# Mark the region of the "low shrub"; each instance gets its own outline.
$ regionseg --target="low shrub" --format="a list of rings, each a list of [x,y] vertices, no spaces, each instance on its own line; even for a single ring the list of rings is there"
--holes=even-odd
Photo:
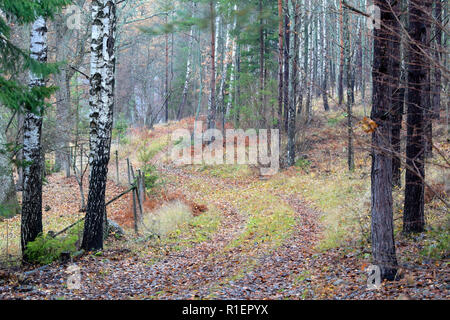
[[[25,253],[27,259],[31,262],[43,265],[48,264],[59,259],[62,252],[70,252],[71,255],[78,250],[77,245],[81,236],[83,224],[78,224],[77,226],[70,230],[68,235],[64,237],[55,238],[48,234],[46,235],[41,234],[33,241],[28,243]]]

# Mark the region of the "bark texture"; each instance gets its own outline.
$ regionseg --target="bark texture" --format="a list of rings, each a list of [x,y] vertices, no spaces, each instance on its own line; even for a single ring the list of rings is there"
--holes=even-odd
[[[405,197],[403,223],[403,231],[407,233],[424,231],[424,185],[425,171],[424,160],[425,150],[424,127],[426,107],[426,103],[425,99],[429,98],[429,94],[423,94],[423,88],[428,78],[426,68],[429,68],[425,58],[421,50],[427,45],[427,33],[426,26],[424,22],[423,7],[424,1],[414,0],[409,1],[409,35],[414,43],[409,43],[408,58],[408,85],[407,106],[408,110],[407,119],[406,174],[405,183]],[[431,0],[425,0],[426,3]]]
[[[391,88],[388,84],[391,76],[390,49],[391,34],[389,30],[392,25],[393,16],[389,8],[389,4],[381,0],[377,0],[374,4],[379,6],[381,11],[381,29],[374,29],[374,56],[372,78],[373,76],[373,94],[371,119],[379,125],[372,135],[371,201],[371,212],[372,222],[371,227],[373,264],[380,266],[382,279],[393,280],[396,274],[396,268],[397,264],[393,228],[392,187],[392,161],[390,152],[391,144],[391,131],[390,118],[385,114],[389,113],[391,102]],[[389,0],[393,6],[394,0]]]
[[[21,240],[22,252],[24,253],[28,243],[34,240],[43,231],[42,222],[42,172],[43,174],[41,148],[42,118],[43,106],[36,106],[35,110],[31,110],[30,106],[26,106],[27,112],[25,115],[23,133],[24,138],[23,147],[23,157],[26,164],[24,171],[23,192],[21,226]],[[44,17],[39,17],[32,25],[30,45],[30,57],[38,62],[47,63],[47,26]],[[29,87],[34,87],[45,86],[45,79],[39,76],[30,73]],[[23,259],[27,260],[25,254]]]
[[[110,153],[111,135],[113,116],[115,73],[115,44],[116,22],[116,5],[114,0],[94,0],[92,4],[92,17],[91,62],[90,89],[90,155],[89,160],[90,168],[88,201],[82,245],[85,250],[101,250],[103,246],[103,235],[104,217],[106,212],[105,203],[105,191]]]

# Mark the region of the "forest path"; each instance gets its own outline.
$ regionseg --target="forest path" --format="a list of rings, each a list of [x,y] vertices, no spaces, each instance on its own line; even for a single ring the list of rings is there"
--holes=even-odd
[[[197,225],[188,224],[187,230],[200,230],[200,234],[185,238],[176,233],[168,239],[152,240],[130,234],[125,241],[109,240],[104,251],[99,254],[87,254],[75,261],[81,272],[81,289],[71,290],[67,289],[68,265],[54,264],[28,278],[24,284],[14,284],[0,287],[0,298],[47,299],[379,299],[400,296],[406,287],[404,282],[386,284],[381,291],[367,291],[366,262],[355,252],[340,248],[323,251],[316,249],[322,237],[322,226],[319,213],[302,197],[304,191],[288,170],[267,179],[259,179],[258,175],[250,171],[234,171],[222,168],[198,166],[177,167],[164,158],[171,145],[167,145],[154,157],[156,167],[166,182],[163,187],[166,194],[180,194],[188,200],[208,207],[207,211],[198,216]],[[202,228],[201,224],[206,224],[213,216],[217,224],[211,229]],[[412,287],[407,290],[411,294],[422,295],[420,289]],[[77,194],[77,185],[72,185],[73,193]],[[127,166],[121,165],[121,172]],[[125,199],[124,205],[131,202]]]
[[[309,209],[292,195],[277,193],[277,185],[270,180],[260,180],[256,177],[233,179],[216,177],[188,167],[176,167],[164,161],[158,161],[156,165],[166,180],[166,192],[182,193],[188,200],[207,205],[209,210],[203,214],[208,215],[210,210],[219,216],[219,225],[209,238],[177,249],[172,245],[159,244],[129,246],[120,242],[109,244],[107,249],[100,255],[86,255],[76,262],[81,272],[81,289],[71,291],[65,286],[68,276],[66,266],[54,265],[34,275],[22,292],[14,292],[24,298],[38,297],[53,299],[143,299],[267,299],[320,297],[314,294],[311,272],[314,250],[318,232],[317,213]]]

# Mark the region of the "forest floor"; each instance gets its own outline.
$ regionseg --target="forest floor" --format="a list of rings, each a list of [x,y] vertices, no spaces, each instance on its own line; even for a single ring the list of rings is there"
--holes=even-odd
[[[370,245],[367,238],[370,230],[370,157],[366,149],[370,136],[357,129],[356,170],[349,173],[345,168],[345,118],[341,112],[335,111],[326,116],[316,118],[302,137],[298,146],[302,156],[295,166],[266,179],[260,178],[258,168],[244,165],[205,166],[176,166],[168,160],[171,131],[185,127],[192,129],[193,119],[157,126],[153,131],[132,129],[119,147],[120,184],[116,185],[114,156],[111,161],[106,199],[111,198],[127,188],[126,157],[135,165],[142,165],[143,151],[149,153],[158,173],[160,183],[144,202],[144,215],[139,234],[134,234],[130,194],[108,206],[108,215],[126,229],[126,234],[121,240],[110,236],[102,253],[87,253],[73,261],[81,270],[81,289],[71,290],[67,288],[67,265],[53,263],[29,275],[25,272],[37,267],[9,266],[0,270],[0,299],[449,299],[450,279],[448,252],[448,212],[439,199],[430,195],[427,201],[427,221],[429,228],[425,234],[406,237],[400,233],[402,188],[394,192],[394,218],[396,222],[396,241],[400,280],[383,284],[379,290],[367,290],[367,268],[370,264]],[[44,191],[44,206],[50,209],[44,213],[44,229],[58,231],[81,217],[78,186],[74,178],[66,178],[61,174],[52,174]],[[17,251],[19,216],[0,222],[1,232],[8,231],[9,252]],[[430,183],[437,188],[441,185],[442,171],[430,172]],[[448,141],[436,139],[435,143],[448,157],[449,151]],[[5,240],[0,238],[1,249],[4,250]]]

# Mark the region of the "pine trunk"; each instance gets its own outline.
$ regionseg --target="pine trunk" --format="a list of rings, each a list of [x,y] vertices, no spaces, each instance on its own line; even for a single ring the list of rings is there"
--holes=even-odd
[[[287,133],[288,126],[288,122],[289,100],[289,76],[290,54],[290,24],[288,15],[285,12],[285,24],[284,22],[285,27],[284,38],[285,42],[284,51],[284,104],[284,129]]]
[[[371,181],[371,212],[372,222],[371,226],[373,263],[380,268],[382,279],[394,280],[397,264],[393,228],[392,185],[392,163],[391,156],[389,151],[391,147],[390,138],[391,133],[390,120],[386,115],[390,110],[391,102],[391,87],[385,84],[390,82],[392,70],[390,66],[390,52],[391,28],[393,20],[393,16],[389,9],[389,5],[381,0],[376,0],[375,4],[381,8],[381,29],[374,29],[374,46],[373,69],[372,73],[373,85],[372,109],[371,118],[378,126],[372,135],[372,158]]]
[[[297,0],[291,0],[290,15],[293,16],[293,58],[291,70],[291,80],[292,92],[290,101],[289,105],[288,116],[288,150],[287,154],[288,166],[293,166],[295,163],[295,148],[296,142],[295,138],[296,122],[296,107],[297,101],[298,79],[299,53],[299,44],[300,22],[299,5]]]
[[[442,21],[442,5],[441,0],[435,0],[434,15],[436,23],[435,28],[435,45],[434,58],[437,63],[441,63],[442,37],[442,29],[441,25]],[[441,97],[441,91],[442,87],[441,78],[441,67],[435,67],[434,74],[434,81],[432,107],[434,119],[440,119]]]
[[[426,106],[426,94],[423,94],[423,85],[427,79],[427,65],[425,57],[420,49],[427,46],[427,32],[424,20],[423,9],[423,1],[415,0],[410,0],[409,5],[409,35],[414,43],[409,43],[408,58],[408,85],[407,106],[408,110],[407,119],[406,173],[405,186],[405,197],[403,223],[403,231],[406,233],[424,231],[424,185],[425,171],[424,160],[425,150],[424,127],[424,110]],[[424,0],[427,2],[431,0]]]
[[[393,186],[401,187],[401,135],[402,123],[404,108],[404,101],[405,89],[402,80],[402,76],[403,72],[401,66],[401,59],[403,58],[401,40],[401,33],[400,26],[397,20],[395,18],[392,24],[393,27],[391,47],[392,59],[392,71],[393,75],[392,82],[392,109],[391,113],[392,125],[392,135],[391,140],[393,152],[392,159]],[[399,19],[400,5],[395,5],[395,13]]]
[[[208,125],[208,129],[215,128],[216,108],[216,95],[215,97],[216,89],[216,67],[215,63],[216,55],[216,33],[215,22],[214,15],[215,17],[214,1],[210,1],[211,26],[211,71],[210,69],[211,74],[210,93],[208,104],[208,120],[207,118]]]
[[[347,93],[346,105],[347,113],[347,131],[348,135],[347,156],[348,169],[353,172],[354,168],[354,162],[353,139],[353,126],[352,122],[353,118],[352,111],[352,95],[351,91],[352,82],[351,78],[352,70],[351,66],[350,47],[351,46],[350,39],[349,13],[347,7],[343,13],[343,24],[345,32],[344,49],[345,47],[344,54],[345,62]]]
[[[338,89],[338,102],[339,106],[342,106],[343,100],[343,85],[344,63],[344,36],[343,7],[342,0],[340,0],[339,3],[339,25],[340,37],[339,35],[340,41],[340,51],[339,68]]]

